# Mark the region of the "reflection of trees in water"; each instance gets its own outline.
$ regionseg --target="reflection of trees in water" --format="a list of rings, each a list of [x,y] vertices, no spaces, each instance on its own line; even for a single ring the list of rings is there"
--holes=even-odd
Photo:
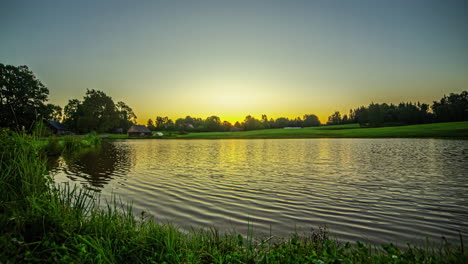
[[[114,144],[111,142],[103,142],[100,146],[94,149],[85,151],[81,153],[62,156],[65,162],[63,169],[69,179],[76,180],[84,179],[87,183],[86,188],[99,191],[111,180],[125,176],[134,164],[134,160],[131,155],[133,151],[127,144]]]

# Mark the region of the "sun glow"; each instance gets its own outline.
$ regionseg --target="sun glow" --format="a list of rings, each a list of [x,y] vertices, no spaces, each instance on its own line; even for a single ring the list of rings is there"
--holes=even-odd
[[[255,94],[242,92],[239,90],[219,90],[212,94],[209,99],[212,105],[219,107],[221,111],[237,110],[241,110],[247,108],[247,109],[253,106],[259,102],[259,97]]]

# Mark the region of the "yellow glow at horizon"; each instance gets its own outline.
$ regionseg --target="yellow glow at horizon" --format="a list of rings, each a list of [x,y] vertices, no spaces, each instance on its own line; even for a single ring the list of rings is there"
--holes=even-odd
[[[173,120],[186,117],[187,115],[204,119],[213,115],[220,117],[221,121],[228,121],[233,124],[237,121],[242,122],[248,114],[260,120],[264,113],[269,119],[273,118],[286,117],[292,119],[308,114],[313,114],[317,115],[322,123],[326,123],[326,118],[336,109],[323,109],[318,103],[313,103],[314,98],[309,98],[308,95],[294,96],[288,96],[288,92],[280,88],[294,85],[285,85],[276,80],[266,81],[267,80],[249,78],[243,74],[234,74],[235,78],[230,74],[223,74],[212,72],[211,76],[203,78],[190,78],[190,76],[179,82],[175,88],[177,101],[173,102],[164,101],[158,104],[158,109],[147,109],[154,107],[148,106],[139,114],[137,109],[138,123],[145,124],[150,117],[154,122],[155,116],[167,116]],[[314,100],[321,100],[317,96]]]

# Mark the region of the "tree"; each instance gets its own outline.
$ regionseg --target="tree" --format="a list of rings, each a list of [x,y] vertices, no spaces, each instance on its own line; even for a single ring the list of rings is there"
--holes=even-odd
[[[83,133],[87,133],[91,131],[103,132],[107,132],[113,129],[118,127],[119,123],[119,114],[113,101],[111,97],[106,95],[104,92],[97,90],[92,89],[91,91],[87,89],[86,94],[84,98],[83,103],[78,106],[78,111],[80,115],[77,121],[78,131]]]
[[[5,65],[0,63],[0,127],[7,127],[19,129],[23,127],[30,129],[35,121],[44,118],[47,114],[47,108],[45,103],[48,99],[49,90],[36,77],[32,71],[26,66],[19,66]]]
[[[264,127],[261,121],[255,118],[250,115],[247,115],[244,121],[244,129],[247,130],[256,130],[263,129]]]
[[[135,124],[137,119],[137,118],[132,109],[132,108],[127,105],[123,102],[119,101],[116,105],[118,116],[119,114],[119,126],[125,130],[125,131],[129,129],[131,125]]]
[[[220,118],[217,116],[209,116],[211,117],[207,117],[205,121],[205,129],[208,131],[222,131],[223,129]]]
[[[155,120],[156,129],[159,130],[163,130],[165,122],[165,119],[163,117],[159,116],[157,116]]]
[[[319,118],[316,115],[312,114],[305,114],[303,118],[303,125],[304,127],[308,127],[319,126],[320,124]]]
[[[381,105],[372,103],[373,104],[369,105],[368,110],[369,126],[374,127],[381,126],[384,122],[384,116],[380,108],[380,106]]]
[[[173,121],[173,120],[166,116],[164,117],[158,116],[157,115],[155,124],[157,130],[173,130],[175,129],[175,125]]]
[[[151,131],[155,130],[155,128],[153,120],[150,118],[149,120],[148,118],[147,125],[148,129],[152,130]]]
[[[118,102],[117,106],[109,95],[108,97],[104,92],[97,90],[88,90],[87,88],[83,101],[76,99],[69,100],[68,104],[64,107],[63,120],[64,125],[73,130],[82,133],[87,133],[91,131],[102,132],[110,132],[116,128],[120,128],[127,130],[132,124],[136,122],[136,116],[133,111],[132,108],[123,102]]]
[[[55,121],[60,122],[62,121],[63,114],[62,113],[62,109],[60,106],[51,104],[47,104],[46,107],[46,112],[44,118],[46,119]]]
[[[284,117],[280,117],[275,120],[275,128],[281,128],[289,126],[289,124],[290,120],[287,118]]]
[[[332,125],[336,125],[341,124],[341,115],[339,111],[334,112],[331,116],[329,116],[327,124]]]
[[[230,131],[232,127],[232,124],[228,121],[223,121],[222,125],[223,129],[223,131]]]
[[[81,102],[77,99],[70,99],[68,103],[64,108],[63,115],[63,121],[64,125],[70,129],[75,130],[77,130],[77,124],[79,117],[79,113],[78,113]]]
[[[269,120],[268,122],[268,118],[266,114],[264,114],[262,115],[262,119],[261,121],[264,128],[270,128],[271,126]]]
[[[173,120],[167,117],[166,117],[167,119],[165,127],[166,130],[171,131],[175,130],[175,124]]]
[[[359,123],[359,124],[361,127],[367,125],[368,121],[369,123],[368,114],[368,109],[363,106],[361,106],[361,107],[354,110],[354,116],[355,122]]]
[[[468,121],[468,91],[464,91],[459,94],[452,93],[448,96],[444,96],[439,102],[435,101],[433,102],[432,109],[434,113],[437,122],[462,121]]]
[[[348,124],[349,122],[348,116],[345,114],[342,119],[341,123],[344,124]]]

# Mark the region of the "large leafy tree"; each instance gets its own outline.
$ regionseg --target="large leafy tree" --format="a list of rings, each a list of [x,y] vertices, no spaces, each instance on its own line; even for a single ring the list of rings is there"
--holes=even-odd
[[[45,103],[48,99],[49,90],[41,82],[27,66],[21,66],[5,65],[0,63],[0,127],[20,128],[24,127],[28,129],[31,128],[35,121],[47,118],[48,109]]]
[[[173,121],[173,120],[166,116],[165,117],[157,116],[156,118],[155,125],[157,130],[173,130],[175,125]]]
[[[78,111],[81,115],[77,123],[80,132],[91,132],[89,131],[105,132],[117,127],[119,122],[118,121],[119,116],[115,105],[111,97],[106,95],[104,92],[97,90],[92,89],[91,91],[87,89],[86,94],[82,103],[79,107]]]
[[[335,111],[332,115],[328,117],[328,121],[327,124],[332,125],[336,125],[341,124],[342,119],[341,116],[340,112],[339,111]]]
[[[211,117],[207,117],[205,121],[205,129],[208,131],[222,131],[223,129],[222,125],[221,120],[218,116],[209,116]]]
[[[65,107],[64,106],[63,121],[64,125],[73,130],[77,130],[77,125],[79,117],[80,116],[79,109],[81,102],[77,99],[71,99]]]
[[[244,124],[243,123],[245,131],[246,130],[257,130],[262,129],[264,128],[262,122],[259,120],[250,115],[249,115],[245,117]]]
[[[60,122],[62,121],[63,113],[62,109],[60,106],[51,104],[47,104],[46,107],[46,114],[45,118],[51,120],[55,121]]]
[[[444,96],[439,102],[435,101],[432,106],[432,109],[435,114],[437,122],[462,121],[468,121],[468,91],[464,91],[459,94],[452,93],[448,96]]]
[[[305,116],[304,114],[303,126],[306,127],[319,126],[320,124],[319,118],[316,115],[312,114],[306,114]]]
[[[82,133],[86,133],[91,131],[104,132],[109,132],[116,128],[123,128],[125,132],[132,124],[136,122],[136,116],[133,111],[132,108],[123,102],[119,102],[115,104],[111,97],[107,95],[103,92],[98,90],[87,90],[85,96],[82,101],[75,99],[69,100],[68,104],[64,107],[64,124],[75,131]]]
[[[153,121],[150,117],[150,119],[148,119],[147,124],[148,129],[151,129],[149,130],[153,131],[155,130],[155,126]]]
[[[135,124],[137,119],[137,117],[130,106],[121,101],[119,101],[116,105],[118,116],[119,114],[119,125],[121,129],[122,127],[125,131],[129,129],[131,125]]]

